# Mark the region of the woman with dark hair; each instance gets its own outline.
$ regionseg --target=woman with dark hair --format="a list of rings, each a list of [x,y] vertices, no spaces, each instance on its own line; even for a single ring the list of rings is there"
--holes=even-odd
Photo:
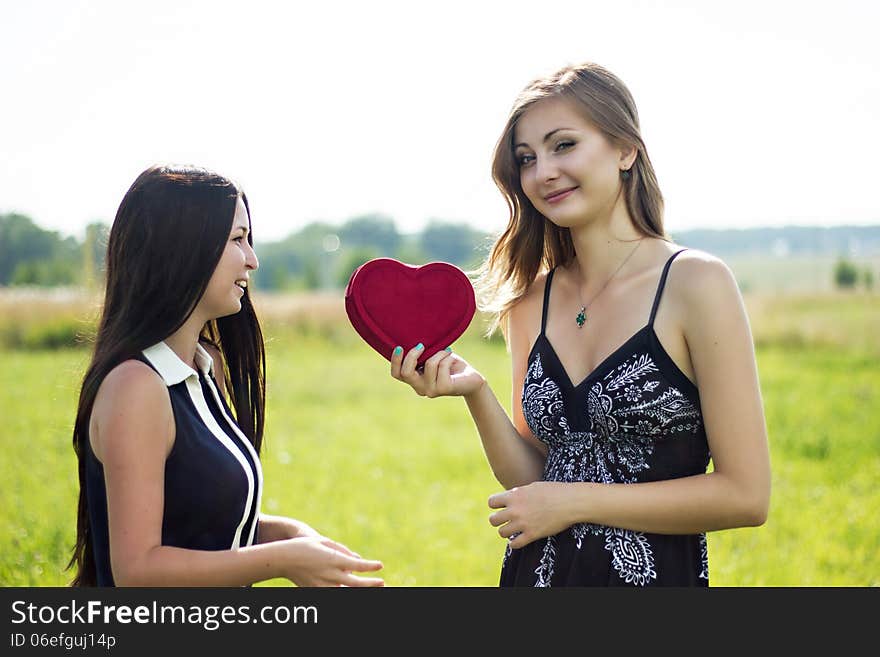
[[[591,63],[568,67],[528,85],[516,101],[495,150],[492,175],[509,205],[511,219],[481,269],[477,285],[482,305],[502,327],[512,359],[513,395],[512,422],[481,375],[458,355],[443,350],[426,361],[423,373],[415,368],[419,351],[395,348],[390,372],[424,396],[464,395],[495,477],[508,490],[490,497],[491,523],[508,542],[501,574],[502,586],[708,585],[707,531],[764,524],[769,506],[770,472],[766,431],[752,340],[742,298],[730,269],[716,257],[677,246],[664,234],[662,196],[641,135],[635,101],[622,81],[604,68]]]
[[[70,565],[76,568],[73,586],[239,586],[282,576],[301,586],[382,586],[382,580],[352,574],[381,569],[381,563],[364,559],[298,520],[261,514],[262,472],[259,457],[264,425],[265,373],[263,338],[248,292],[249,273],[257,268],[247,198],[234,182],[207,170],[190,167],[154,166],[141,173],[124,196],[111,229],[108,246],[106,294],[92,360],[83,380],[73,436],[79,467],[80,488],[76,543]]]

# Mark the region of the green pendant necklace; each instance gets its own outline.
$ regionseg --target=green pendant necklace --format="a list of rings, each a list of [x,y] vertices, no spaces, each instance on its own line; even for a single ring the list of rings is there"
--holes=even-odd
[[[577,288],[578,295],[581,302],[581,307],[577,314],[575,321],[579,329],[583,327],[587,320],[587,316],[586,312],[588,305],[592,304],[604,290],[610,282],[634,254],[641,244],[645,237],[639,239],[637,245],[623,261],[606,281],[597,293],[593,297],[588,304],[584,304],[580,292],[580,283],[578,283]],[[578,261],[578,273],[580,274],[580,266]],[[580,282],[580,275],[578,278]]]

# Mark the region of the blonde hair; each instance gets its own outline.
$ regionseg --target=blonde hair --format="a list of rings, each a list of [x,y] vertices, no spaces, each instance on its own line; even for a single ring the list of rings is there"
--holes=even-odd
[[[569,229],[558,227],[537,211],[525,195],[521,187],[519,166],[514,153],[514,131],[520,117],[537,102],[554,96],[570,99],[613,144],[625,144],[636,148],[637,154],[628,176],[622,178],[626,206],[635,226],[642,234],[666,239],[663,223],[663,199],[640,130],[636,105],[628,89],[618,77],[594,62],[565,67],[550,75],[532,81],[518,96],[495,148],[492,167],[493,179],[507,202],[510,213],[509,224],[491,248],[489,256],[476,271],[475,287],[480,309],[490,314],[491,321],[486,335],[491,335],[500,325],[506,339],[506,320],[511,308],[526,292],[539,273],[570,262],[575,253]]]

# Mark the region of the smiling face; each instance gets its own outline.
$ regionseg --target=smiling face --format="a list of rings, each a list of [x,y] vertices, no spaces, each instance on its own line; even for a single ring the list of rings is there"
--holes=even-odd
[[[236,208],[231,230],[222,255],[214,271],[204,294],[199,302],[198,310],[210,319],[221,317],[237,313],[241,310],[241,299],[248,284],[249,272],[258,268],[259,263],[255,253],[248,240],[250,225],[247,209],[241,197],[236,201]]]
[[[619,194],[621,169],[629,169],[635,157],[634,150],[616,146],[580,112],[573,102],[557,96],[538,101],[518,119],[513,136],[515,161],[519,164],[521,188],[536,210],[559,227],[573,227],[587,224],[596,217],[610,213]]]

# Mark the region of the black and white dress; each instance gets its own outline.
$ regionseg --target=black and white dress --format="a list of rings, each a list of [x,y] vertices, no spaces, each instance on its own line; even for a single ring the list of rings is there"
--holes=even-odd
[[[665,480],[705,473],[710,458],[697,387],[681,372],[659,342],[653,325],[671,263],[681,250],[667,260],[660,279],[648,323],[609,356],[577,385],[571,382],[545,332],[549,297],[554,270],[548,273],[545,285],[541,331],[529,355],[522,397],[523,415],[534,435],[549,447],[543,477],[544,481],[571,482],[632,483]],[[708,560],[705,534],[689,535],[655,534],[593,524],[578,524],[519,549],[506,548],[500,579],[501,586],[708,586]]]
[[[175,423],[175,441],[165,463],[162,545],[199,550],[219,550],[236,549],[253,544],[259,519],[262,487],[262,471],[259,457],[252,445],[237,425],[227,404],[219,393],[213,374],[213,361],[205,349],[198,344],[195,356],[198,372],[183,362],[167,344],[160,342],[139,354],[137,358],[154,369],[167,385]],[[98,586],[114,586],[110,560],[106,489],[103,467],[88,445],[86,459],[86,487]]]

